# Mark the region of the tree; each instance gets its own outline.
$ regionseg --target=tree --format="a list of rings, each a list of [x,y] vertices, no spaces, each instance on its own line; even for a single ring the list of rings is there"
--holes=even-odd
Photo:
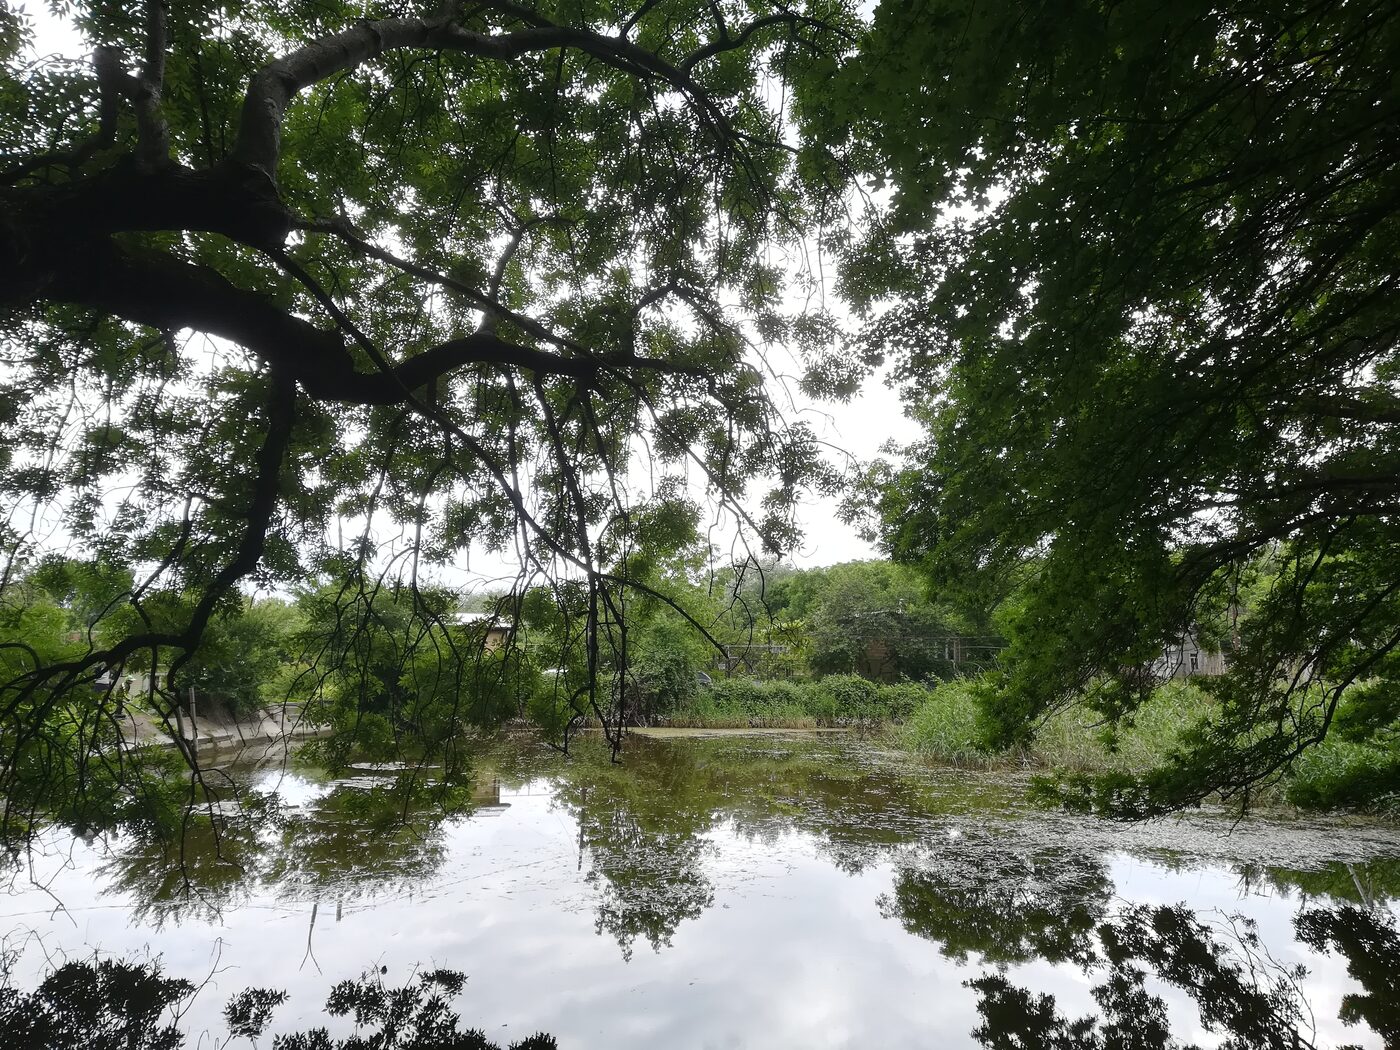
[[[867,307],[866,356],[892,358],[928,439],[910,450],[907,467],[881,466],[870,476],[888,549],[938,582],[994,600],[1014,585],[1021,589],[988,725],[996,743],[1022,742],[1049,711],[1086,701],[1112,722],[1128,719],[1156,685],[1148,670],[1155,655],[1189,631],[1209,631],[1229,645],[1230,673],[1209,685],[1220,705],[1154,773],[1081,787],[1075,798],[1124,815],[1145,815],[1198,802],[1215,791],[1243,799],[1327,736],[1346,694],[1364,685],[1384,697],[1382,722],[1399,716],[1400,576],[1397,468],[1400,464],[1400,326],[1394,257],[1400,226],[1400,93],[1393,75],[1400,11],[1389,3],[1289,2],[1247,9],[1204,3],[981,4],[939,0],[922,5],[883,4],[861,53],[823,102],[822,120],[851,126],[873,169],[894,186],[889,205],[845,263],[846,288]],[[1278,565],[1253,609],[1242,612],[1239,593],[1261,558]],[[925,68],[939,71],[911,92],[906,85]]]
[[[773,87],[811,75],[846,45],[853,17],[845,2],[569,2],[412,5],[206,1],[170,8],[156,0],[135,13],[118,4],[75,3],[71,17],[94,48],[92,62],[26,59],[31,27],[13,7],[0,14],[0,335],[8,370],[0,400],[6,517],[0,585],[54,533],[136,573],[120,603],[140,625],[62,659],[30,661],[0,684],[0,797],[18,797],[14,739],[47,739],[42,723],[52,705],[143,653],[165,683],[189,661],[210,622],[242,601],[237,588],[336,579],[355,603],[401,579],[427,639],[438,612],[417,598],[419,575],[482,547],[518,552],[525,581],[565,577],[585,588],[579,643],[594,654],[617,643],[610,632],[642,521],[688,521],[664,510],[703,488],[774,548],[792,539],[791,496],[819,476],[810,434],[777,418],[763,387],[762,346],[790,335],[816,346],[826,329],[797,321],[783,306],[784,250],[825,227],[840,200],[839,169],[818,151],[796,164],[785,93]],[[623,480],[631,457],[645,449],[655,484],[648,493]],[[758,504],[738,502],[756,477],[770,489]],[[680,528],[645,542],[683,546],[692,536]],[[155,698],[167,713],[181,700],[165,691]]]
[[[859,673],[874,678],[905,678],[920,681],[934,677],[949,678],[983,664],[998,642],[970,617],[929,596],[925,580],[905,566],[879,561],[864,561],[807,570],[782,579],[775,588],[775,602],[782,603],[786,615],[806,622],[809,667],[816,675]]]

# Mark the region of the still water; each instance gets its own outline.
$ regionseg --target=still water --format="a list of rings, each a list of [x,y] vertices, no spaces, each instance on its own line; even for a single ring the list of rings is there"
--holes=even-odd
[[[1253,818],[1208,813],[1132,826],[1038,811],[1021,802],[1023,784],[1008,774],[927,768],[852,736],[771,735],[632,739],[619,766],[596,740],[578,741],[567,758],[522,738],[484,747],[471,804],[454,816],[402,791],[402,770],[364,766],[337,780],[285,755],[245,758],[224,770],[240,790],[281,800],[262,817],[195,829],[183,854],[133,837],[87,841],[56,835],[0,901],[0,933],[20,957],[20,980],[63,957],[159,956],[167,973],[207,982],[183,1020],[191,1046],[212,1046],[228,996],[250,985],[288,990],[271,1032],[327,1025],[321,1006],[333,982],[384,967],[386,983],[407,982],[416,968],[449,967],[469,975],[456,1009],[502,1044],[542,1029],[570,1048],[749,1047],[963,1047],[1159,1045],[1166,1032],[1184,1045],[1378,1047],[1400,1038],[1400,944],[1393,931],[1400,887],[1400,829],[1358,820]]]

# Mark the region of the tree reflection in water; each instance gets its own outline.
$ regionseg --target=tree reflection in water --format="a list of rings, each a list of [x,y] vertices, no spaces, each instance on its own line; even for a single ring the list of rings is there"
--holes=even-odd
[[[445,837],[451,822],[467,818],[475,806],[470,788],[443,788],[412,770],[403,776],[361,777],[337,784],[296,807],[284,807],[255,792],[241,791],[237,805],[192,814],[182,837],[129,834],[112,843],[112,851],[99,869],[106,892],[122,894],[129,898],[133,921],[157,928],[191,919],[215,921],[222,912],[270,890],[283,898],[306,898],[331,893],[343,901],[364,892],[407,886],[438,872],[445,858]]]
[[[894,890],[881,898],[881,910],[910,932],[937,942],[945,956],[964,962],[974,955],[993,966],[964,983],[977,993],[981,1022],[971,1034],[990,1050],[1079,1050],[1162,1050],[1193,1045],[1174,1038],[1167,998],[1151,989],[1162,985],[1183,992],[1193,1005],[1200,1025],[1223,1050],[1293,1050],[1312,1046],[1309,1008],[1299,987],[1306,971],[1280,964],[1269,955],[1251,921],[1233,915],[1204,920],[1187,905],[1112,905],[1112,881],[1105,866],[1095,858],[1043,852],[1030,857],[1013,857],[974,845],[897,869]],[[1400,935],[1388,910],[1339,904],[1331,907],[1302,907],[1293,921],[1300,941],[1317,951],[1340,953],[1362,990],[1343,997],[1340,1018],[1346,1025],[1367,1025],[1391,1047],[1400,1039]],[[1038,959],[1076,964],[1091,981],[1097,1015],[1079,1016],[1061,1010],[1054,996],[1017,984],[1006,966]]]
[[[1094,857],[1046,850],[1024,855],[990,843],[966,840],[917,867],[898,867],[893,892],[879,898],[883,915],[898,919],[909,932],[938,943],[944,956],[964,962],[972,952],[989,961],[1011,963],[1040,958],[1050,962],[1082,961],[1091,956],[1093,933],[1107,912],[1114,884],[1105,866]]]
[[[720,810],[715,804],[717,786],[695,762],[663,763],[641,759],[622,767],[589,755],[571,767],[571,775],[555,784],[555,803],[570,812],[579,827],[580,866],[586,865],[585,879],[600,890],[595,927],[615,939],[624,959],[631,959],[637,938],[644,938],[654,951],[670,946],[675,930],[684,920],[697,918],[714,902],[714,887],[703,866],[711,846],[702,836],[716,824]]]
[[[103,959],[66,962],[51,971],[33,991],[15,987],[11,978],[12,957],[0,951],[0,1045],[18,1050],[86,1047],[95,1050],[182,1050],[188,1043],[180,1021],[202,988],[185,979],[163,976],[158,962]],[[327,999],[325,1013],[332,1018],[354,1017],[356,1032],[348,1037],[333,1037],[325,1027],[273,1037],[274,1050],[502,1050],[479,1029],[461,1028],[461,1018],[450,1006],[465,985],[465,975],[443,968],[418,973],[415,980],[401,987],[387,987],[381,979],[382,970],[373,970],[356,979],[337,982]],[[288,995],[276,989],[252,988],[233,996],[223,1012],[229,1035],[211,1045],[226,1047],[245,1038],[256,1042]],[[510,1050],[558,1050],[554,1038],[542,1032],[510,1044]]]
[[[1384,1039],[1387,1047],[1400,1046],[1400,938],[1393,923],[1385,924],[1371,911],[1349,906],[1305,909],[1295,918],[1295,927],[1301,940],[1320,952],[1335,951],[1347,959],[1347,974],[1361,985],[1362,991],[1345,993],[1342,1000],[1340,1017],[1348,1025],[1365,1023]]]
[[[891,866],[893,884],[878,900],[879,912],[968,970],[981,1020],[972,1035],[990,1050],[1028,1047],[1139,1050],[1184,1046],[1181,1004],[1226,1048],[1307,1047],[1311,1026],[1297,971],[1275,963],[1248,922],[1176,906],[1124,904],[1102,855],[1108,847],[1085,826],[1083,848],[1071,849],[1042,815],[990,816],[1006,810],[991,781],[960,780],[956,791],[940,789],[914,766],[833,763],[830,748],[757,741],[742,742],[646,741],[617,766],[605,749],[582,744],[569,760],[541,756],[512,743],[482,757],[482,769],[511,786],[543,785],[577,830],[579,872],[596,891],[595,927],[630,960],[638,942],[663,951],[681,925],[714,905],[716,844],[729,836],[760,846],[800,833],[826,862],[851,875]],[[447,793],[419,776],[380,773],[328,786],[295,808],[262,807],[245,791],[243,809],[194,826],[183,851],[154,840],[123,840],[103,872],[104,881],[134,902],[136,921],[155,923],[216,913],[256,894],[345,897],[412,885],[442,872],[453,820],[470,815],[474,802],[467,792]],[[1354,863],[1296,872],[1256,865],[1238,865],[1241,891],[1300,897],[1296,931],[1304,946],[1342,957],[1361,990],[1345,996],[1340,1017],[1400,1047],[1400,944],[1387,908],[1400,889],[1395,865]],[[1013,967],[1036,961],[1075,968],[1088,977],[1094,1008],[1084,1017],[1043,991],[1020,985]]]

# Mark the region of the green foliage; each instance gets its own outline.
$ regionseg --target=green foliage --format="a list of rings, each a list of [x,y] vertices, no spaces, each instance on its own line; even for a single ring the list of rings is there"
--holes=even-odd
[[[926,700],[914,710],[901,735],[903,744],[916,753],[946,761],[958,761],[985,757],[979,725],[978,682],[964,679],[940,683],[929,692]]]
[[[150,670],[159,714],[174,718],[190,684],[252,707],[289,625],[246,605],[243,594],[345,586],[338,599],[311,602],[284,690],[313,701],[333,726],[379,755],[422,733],[429,748],[517,713],[537,689],[530,661],[485,655],[441,626],[432,582],[483,552],[521,565],[512,595],[540,589],[556,603],[559,651],[537,668],[585,667],[590,695],[625,663],[626,607],[644,604],[648,582],[693,544],[702,515],[692,490],[738,509],[756,543],[775,551],[797,540],[792,508],[803,490],[832,483],[807,425],[786,425],[769,400],[751,334],[818,353],[841,337],[833,325],[798,317],[774,259],[835,229],[850,179],[823,147],[799,159],[788,86],[818,75],[848,49],[858,22],[850,1],[634,4],[448,5],[205,3],[128,7],[84,0],[55,9],[81,32],[85,56],[35,60],[28,20],[6,7],[0,19],[0,481],[8,510],[0,530],[0,600],[11,605],[23,570],[66,546],[121,580],[108,603],[79,609],[91,639],[79,651],[32,650],[0,685],[0,705],[17,740],[106,670]],[[14,798],[34,769],[15,751],[0,755],[0,795]],[[49,735],[72,769],[96,767],[101,748]],[[102,783],[77,775],[65,791]]]
[[[642,650],[642,655],[629,668],[628,685],[631,695],[628,706],[634,720],[642,724],[657,716],[663,716],[692,700],[698,690],[697,675],[700,666],[689,649],[682,645],[669,645],[653,643]]]
[[[297,635],[305,629],[299,609],[278,599],[244,600],[232,610],[212,618],[197,647],[181,670],[176,689],[190,687],[226,701],[235,715],[249,715],[266,703],[276,703],[287,695],[280,688],[285,679],[285,670],[291,666],[297,655]]]
[[[1095,796],[1145,814],[1190,805],[1217,791],[1246,798],[1328,734],[1340,695],[1356,682],[1393,679],[1400,620],[1393,479],[1400,458],[1396,296],[1390,294],[1400,214],[1395,207],[1400,154],[1388,129],[1400,106],[1390,55],[1400,43],[1400,15],[1392,5],[1288,2],[1251,9],[1192,3],[985,4],[940,0],[924,5],[882,3],[856,57],[805,103],[808,120],[855,145],[864,167],[893,191],[843,260],[843,289],[867,311],[859,355],[892,362],[911,411],[927,430],[900,467],[875,464],[851,506],[876,505],[879,531],[895,558],[920,568],[940,595],[982,607],[1012,597],[989,722],[998,746],[1024,745],[1045,715],[1080,702],[1111,722],[1128,718],[1154,694],[1153,656],[1191,632],[1230,647],[1230,672],[1212,688],[1217,710],[1165,767]]]
[[[930,688],[914,682],[901,682],[878,686],[877,703],[885,713],[884,718],[893,721],[902,721],[911,717],[927,699],[930,695]]]
[[[810,687],[816,702],[824,709],[823,713],[834,716],[842,712],[848,712],[858,716],[872,708],[879,698],[879,689],[874,683],[855,675],[846,674],[821,678]]]
[[[11,690],[0,716],[0,753],[8,756],[4,770],[5,823],[12,852],[27,839],[48,816],[84,832],[124,824],[150,829],[175,827],[185,792],[180,784],[165,779],[175,766],[176,757],[153,748],[130,749],[119,765],[100,759],[126,747],[120,724],[126,702],[116,690],[115,674],[105,668],[91,668],[64,682],[26,691]],[[69,661],[96,645],[94,619],[130,581],[130,576],[93,563],[52,561],[38,566],[0,596],[0,680],[27,682],[44,666]],[[134,779],[150,780],[143,789],[130,782]]]
[[[1065,769],[1142,771],[1154,767],[1180,748],[1191,731],[1210,717],[1216,708],[1208,691],[1192,681],[1171,681],[1160,685],[1131,715],[1120,722],[1106,723],[1091,711],[1077,705],[1052,716],[1037,731],[1030,750],[1048,764]]]
[[[1322,744],[1302,755],[1289,769],[1285,793],[1289,801],[1305,809],[1347,808],[1395,813],[1400,811],[1400,694],[1386,669],[1375,678],[1352,687],[1343,694],[1335,715],[1335,731]]]
[[[765,611],[780,623],[789,623],[800,637],[807,668],[815,676],[854,674],[881,680],[946,678],[984,666],[1001,642],[981,618],[929,597],[926,582],[913,569],[887,561],[863,561],[773,575],[763,594]]]
[[[711,687],[700,691],[688,708],[677,712],[675,720],[678,724],[719,725],[816,725],[816,717],[807,707],[811,689],[789,682],[762,682],[744,678],[717,679]]]
[[[1400,813],[1400,756],[1394,751],[1338,740],[1328,740],[1301,757],[1292,768],[1284,790],[1288,801],[1304,809],[1323,809],[1346,808]]]
[[[407,754],[422,762],[444,760],[450,780],[465,778],[468,764],[461,746],[463,735],[471,729],[494,728],[519,715],[539,686],[539,672],[525,651],[511,641],[492,646],[478,624],[458,624],[453,618],[454,597],[447,592],[405,588],[370,593],[341,584],[327,584],[301,594],[297,605],[305,620],[297,642],[305,661],[291,681],[292,694],[307,701],[306,717],[333,730],[332,738],[319,744],[318,753],[336,769],[354,758],[391,759]]]

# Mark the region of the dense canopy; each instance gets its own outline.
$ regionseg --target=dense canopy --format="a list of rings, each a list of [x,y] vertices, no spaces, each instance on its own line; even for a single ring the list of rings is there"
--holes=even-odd
[[[441,626],[445,608],[419,591],[435,564],[464,564],[485,547],[518,557],[525,584],[562,580],[559,602],[574,626],[563,635],[596,672],[611,649],[622,648],[633,551],[664,552],[690,543],[706,497],[772,548],[792,540],[791,496],[817,478],[810,434],[779,419],[763,383],[765,345],[822,343],[825,327],[786,311],[782,292],[844,192],[820,152],[796,165],[788,86],[847,44],[853,17],[843,4],[701,3],[383,4],[212,2],[168,6],[157,0],[137,8],[95,2],[71,7],[92,59],[33,59],[29,23],[11,7],[0,16],[0,310],[4,600],[8,619],[0,662],[0,787],[7,831],[36,805],[94,807],[94,783],[128,778],[98,761],[120,706],[109,685],[130,670],[154,671],[150,700],[167,719],[180,711],[179,680],[207,627],[241,603],[239,588],[334,583],[331,641],[313,676],[377,623],[382,593],[405,608],[411,642],[466,694],[480,647],[457,647]],[[110,584],[64,644],[40,652],[22,619],[33,604],[33,571],[57,548]]]
[[[695,585],[712,540],[737,526],[772,551],[792,546],[799,493],[835,484],[812,433],[775,410],[774,381],[802,366],[807,394],[844,395],[888,361],[927,437],[855,493],[892,555],[923,572],[929,617],[914,616],[901,593],[805,625],[843,648],[815,671],[860,669],[857,637],[918,635],[898,673],[924,677],[976,671],[959,649],[977,642],[987,744],[1023,745],[1053,712],[1087,701],[1111,727],[1129,722],[1161,682],[1160,656],[1187,639],[1227,656],[1207,713],[1155,772],[1074,785],[1079,801],[1135,816],[1255,790],[1335,731],[1387,742],[1377,781],[1400,785],[1400,616],[1396,266],[1400,11],[1381,1],[1331,0],[1240,9],[1211,4],[886,2],[869,11],[844,0],[557,0],[427,5],[153,1],[136,9],[82,2],[68,10],[91,55],[36,58],[24,15],[0,14],[0,491],[0,788],[7,836],[48,808],[86,825],[144,810],[152,794],[116,746],[123,674],[147,673],[145,704],[170,726],[247,640],[274,636],[285,607],[247,608],[252,589],[295,596],[302,619],[286,695],[326,699],[343,745],[415,743],[448,751],[465,726],[501,722],[554,683],[539,711],[565,730],[602,695],[651,705],[660,686],[695,689],[682,591],[716,623],[715,589]],[[490,606],[468,612],[445,584],[493,551],[520,563]],[[525,619],[558,651],[529,661],[484,639]],[[780,627],[748,625],[753,649],[771,648]],[[722,595],[747,607],[743,571]],[[624,683],[645,636],[644,675]]]
[[[1206,3],[935,3],[880,6],[875,31],[831,107],[832,122],[875,144],[893,189],[892,206],[847,267],[848,291],[870,303],[869,352],[893,356],[928,435],[904,469],[873,474],[889,548],[947,586],[966,586],[990,602],[1013,595],[1011,648],[989,686],[992,737],[1004,743],[1025,738],[1045,713],[1086,697],[1110,719],[1128,718],[1156,684],[1152,661],[1189,634],[1228,652],[1230,673],[1212,685],[1221,705],[1184,748],[1151,777],[1100,785],[1097,802],[1135,815],[1198,801],[1214,789],[1245,795],[1329,733],[1347,692],[1356,719],[1383,726],[1400,715],[1393,683],[1400,635],[1400,503],[1396,503],[1400,443],[1400,268],[1400,93],[1395,76],[1400,10],[1391,2],[1342,0],[1235,7]]]

